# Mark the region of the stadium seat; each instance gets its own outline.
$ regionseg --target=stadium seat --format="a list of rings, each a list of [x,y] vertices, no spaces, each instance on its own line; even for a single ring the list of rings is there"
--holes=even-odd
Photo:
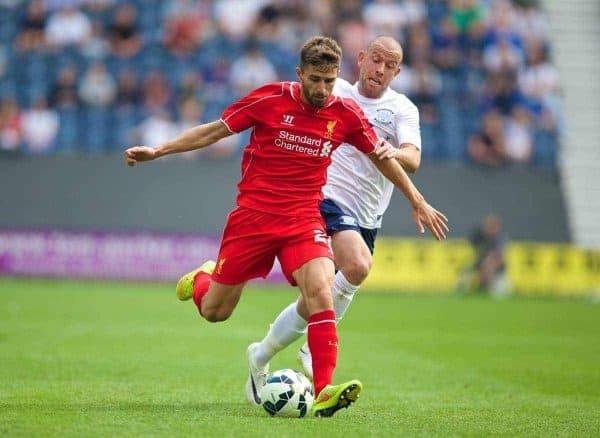
[[[125,145],[130,144],[133,140],[132,135],[132,131],[140,121],[140,116],[138,111],[132,106],[121,106],[112,111],[110,120],[111,132],[107,139],[107,152],[121,150]]]
[[[422,152],[422,158],[428,161],[431,160],[439,160],[441,153],[439,150],[438,138],[439,136],[438,131],[438,127],[434,124],[421,121],[420,126],[421,130]]]
[[[534,140],[534,151],[533,164],[542,167],[555,167],[557,163],[558,145],[556,134],[549,132],[546,130],[539,129],[535,131]]]
[[[105,107],[91,107],[83,110],[81,116],[81,123],[79,127],[81,131],[82,148],[87,152],[106,152],[108,148],[107,142],[109,129],[110,111]]]
[[[57,137],[57,152],[71,153],[78,150],[79,142],[79,133],[78,126],[79,124],[78,109],[74,107],[69,107],[65,108],[59,108],[58,113],[60,121],[60,125]]]
[[[447,97],[443,97],[440,101],[439,109],[440,117],[440,155],[452,161],[457,161],[466,159],[466,140],[463,111],[459,104],[454,99]]]

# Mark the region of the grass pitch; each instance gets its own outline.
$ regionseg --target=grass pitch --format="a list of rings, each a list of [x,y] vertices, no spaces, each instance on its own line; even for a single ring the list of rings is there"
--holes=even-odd
[[[247,372],[245,354],[248,343],[260,339],[277,312],[296,297],[292,289],[249,288],[230,321],[212,325],[198,318],[193,304],[177,302],[172,285],[50,281],[0,278],[0,435],[17,436],[320,436],[475,435],[598,436],[600,429],[600,305],[579,301],[513,298],[498,302],[486,297],[408,296],[360,292],[339,329],[341,347],[335,381],[360,378],[365,388],[357,404],[331,418],[277,419],[246,403],[243,390]],[[280,354],[272,363],[272,369],[295,367],[296,345]]]

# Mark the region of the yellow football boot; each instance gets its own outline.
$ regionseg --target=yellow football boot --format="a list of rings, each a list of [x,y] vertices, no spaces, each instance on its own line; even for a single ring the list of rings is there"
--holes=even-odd
[[[215,262],[211,260],[207,261],[198,268],[182,276],[178,281],[176,288],[176,295],[179,300],[184,301],[189,300],[193,295],[193,285],[194,279],[197,273],[202,272],[206,273],[211,275],[215,268]]]
[[[357,400],[362,390],[362,383],[357,380],[351,380],[351,381],[337,385],[327,385],[318,395],[314,402],[312,410],[313,414],[318,417],[331,417],[340,409],[348,407]]]

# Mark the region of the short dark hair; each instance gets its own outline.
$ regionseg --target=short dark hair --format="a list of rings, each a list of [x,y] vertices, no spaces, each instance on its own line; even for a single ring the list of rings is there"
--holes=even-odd
[[[314,65],[318,70],[325,71],[329,71],[335,69],[339,69],[341,62],[342,54],[342,50],[337,42],[331,38],[323,36],[315,36],[307,40],[302,47],[300,55],[300,67],[302,69],[308,65]]]

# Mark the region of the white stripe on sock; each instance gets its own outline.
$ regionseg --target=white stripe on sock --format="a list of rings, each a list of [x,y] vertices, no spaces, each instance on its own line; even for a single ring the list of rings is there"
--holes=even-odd
[[[320,321],[312,322],[307,325],[309,326],[324,323],[336,323],[336,320],[322,320]]]

